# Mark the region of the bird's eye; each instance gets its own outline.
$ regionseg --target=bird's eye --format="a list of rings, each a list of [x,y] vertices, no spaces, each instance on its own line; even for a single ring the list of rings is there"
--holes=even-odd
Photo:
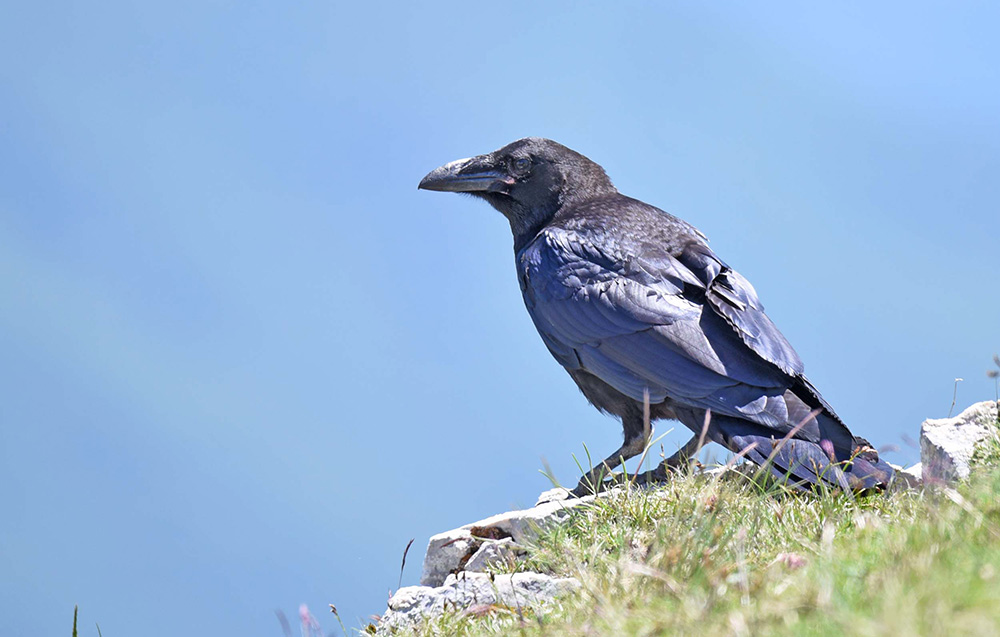
[[[526,172],[530,168],[531,162],[529,158],[522,157],[514,160],[513,165],[514,169],[518,172]]]

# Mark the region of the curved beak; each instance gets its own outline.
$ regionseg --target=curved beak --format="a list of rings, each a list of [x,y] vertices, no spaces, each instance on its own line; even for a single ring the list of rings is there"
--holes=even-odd
[[[496,192],[509,184],[508,177],[494,168],[488,156],[478,156],[476,157],[457,160],[444,165],[432,171],[425,176],[418,185],[418,189],[452,192]]]

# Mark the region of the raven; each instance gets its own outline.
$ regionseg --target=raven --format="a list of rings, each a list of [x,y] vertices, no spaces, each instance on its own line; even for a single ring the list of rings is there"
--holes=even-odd
[[[713,253],[704,234],[686,222],[655,207],[619,193],[600,165],[562,145],[544,138],[524,138],[488,154],[451,162],[432,171],[418,184],[420,189],[465,193],[484,199],[507,218],[513,235],[517,274],[526,307],[545,345],[595,407],[622,420],[624,444],[583,477],[574,492],[578,496],[599,487],[605,473],[642,452],[649,440],[649,420],[676,419],[695,433],[690,441],[647,476],[647,480],[666,480],[668,468],[687,461],[707,438],[803,487],[821,484],[852,491],[885,488],[894,473],[863,438],[855,437],[804,374],[801,359],[765,313],[752,284]]]

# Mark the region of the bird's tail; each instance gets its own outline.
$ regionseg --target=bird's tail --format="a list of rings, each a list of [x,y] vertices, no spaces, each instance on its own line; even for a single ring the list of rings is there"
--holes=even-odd
[[[794,437],[776,438],[773,431],[745,420],[713,414],[711,424],[719,442],[734,452],[741,453],[749,460],[767,469],[778,478],[788,480],[800,487],[823,485],[854,491],[879,490],[886,488],[892,480],[894,472],[891,466],[879,459],[877,452],[861,438],[855,438],[855,444],[849,455],[843,450],[836,450],[830,441],[822,440],[818,442]]]

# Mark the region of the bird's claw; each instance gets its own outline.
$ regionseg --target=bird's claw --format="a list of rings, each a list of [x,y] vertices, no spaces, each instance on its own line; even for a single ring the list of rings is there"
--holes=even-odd
[[[582,477],[577,487],[569,492],[571,497],[582,497],[597,494],[606,491],[615,487],[628,485],[647,486],[662,484],[670,481],[675,473],[681,469],[681,463],[662,463],[653,469],[639,474],[631,474],[620,472],[611,472],[605,480],[605,474],[598,474],[601,479],[595,480],[591,472]]]
[[[574,497],[579,498],[600,493],[615,485],[616,477],[620,475],[614,472],[595,469],[582,476],[578,484],[570,493]],[[605,480],[608,475],[609,479]]]

